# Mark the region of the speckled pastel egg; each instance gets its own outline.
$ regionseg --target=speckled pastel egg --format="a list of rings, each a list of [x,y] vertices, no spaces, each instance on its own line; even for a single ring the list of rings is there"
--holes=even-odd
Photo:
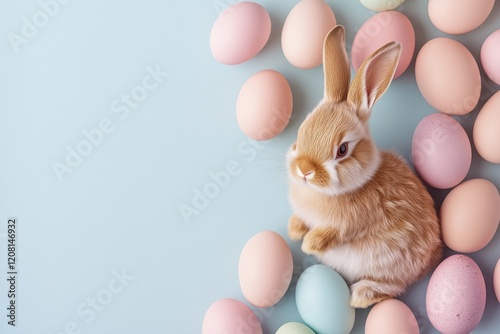
[[[478,325],[484,313],[486,302],[486,287],[484,278],[480,268],[469,256],[459,254],[451,256],[444,260],[435,270],[430,279],[427,290],[426,297],[426,307],[429,319],[434,327],[443,334],[468,334]]]
[[[482,65],[485,72],[490,79],[496,84],[500,85],[500,28],[489,35],[484,42],[481,48],[480,56]]]
[[[263,333],[261,325],[257,317],[249,307],[237,300],[228,298],[224,298],[213,303],[206,312],[205,315],[202,326],[202,334],[244,333],[247,334],[261,334]]]
[[[286,19],[282,31],[282,36],[281,41],[283,53],[288,61],[296,67],[303,69],[308,69],[316,67],[322,64],[323,44],[325,38],[330,30],[336,26],[336,19],[334,14],[328,3],[323,0],[302,0],[291,10]]]
[[[290,322],[283,325],[279,328],[275,334],[315,334],[313,330],[310,329],[310,328],[303,324],[298,322]]]
[[[442,204],[440,211],[440,218],[442,229],[443,240],[448,247],[458,252],[465,253],[477,252],[486,246],[494,237],[500,221],[500,195],[495,185],[491,182],[487,180],[478,178],[469,180],[462,183],[453,189],[446,197]]]
[[[473,139],[475,147],[481,157],[490,162],[499,164],[500,162],[500,114],[500,92],[496,92],[485,104],[479,112],[474,124],[473,133]]]
[[[453,39],[441,37],[428,41],[420,50],[416,59],[415,70],[415,74],[418,87],[423,96],[429,104],[439,111],[452,115],[463,115],[472,111],[476,106],[479,100],[481,92],[481,78],[478,65],[474,57],[466,47]]]
[[[329,267],[321,264],[317,264],[308,268],[302,273],[297,282],[295,297],[298,311],[304,322],[316,333],[334,333],[345,334],[350,333],[354,325],[355,317],[355,310],[350,305],[350,290],[343,278],[336,271]]]
[[[414,54],[415,46],[415,33],[412,25],[409,19],[402,13],[395,11],[387,11],[375,15],[369,18],[359,29],[353,41],[351,52],[351,57],[354,70],[357,71],[366,58],[381,47],[392,41],[400,42],[402,46],[402,50],[400,58],[394,77],[395,78],[399,77],[409,66]]]
[[[469,32],[477,28],[482,24],[483,24],[491,12],[494,6],[495,0],[429,0],[428,7],[428,12],[431,22],[440,30],[449,34],[461,34]]]
[[[497,263],[494,270],[493,282],[495,294],[498,301],[500,304],[500,258],[497,262]]]
[[[256,140],[268,140],[273,138],[282,132],[289,122],[292,113],[293,103],[292,91],[288,82],[284,76],[278,72],[273,70],[263,70],[250,77],[243,85],[239,93],[236,106],[237,120],[241,130],[250,138]]]
[[[218,17],[213,25],[210,37],[210,46],[212,54],[216,60],[227,65],[233,65],[242,63],[256,56],[263,48],[269,39],[271,30],[271,20],[267,11],[259,4],[252,2],[238,2],[225,9]]]
[[[360,0],[361,3],[367,8],[373,11],[377,11],[377,12],[393,10],[400,6],[405,0]]]
[[[244,296],[254,306],[266,308],[275,305],[285,294],[290,284],[293,272],[293,260],[291,252],[285,240],[277,233],[273,231],[262,231],[251,238],[242,249],[239,261],[239,279],[241,288]]]
[[[415,316],[408,306],[399,300],[393,299],[388,299],[377,304],[371,309],[368,315],[365,326],[365,334],[381,334],[379,333],[388,334],[419,334],[419,327]]]
[[[412,141],[412,152],[411,152],[413,164],[417,172],[424,181],[429,185],[435,188],[442,189],[446,189],[454,187],[464,180],[470,168],[472,160],[472,151],[469,139],[464,129],[456,120],[449,116],[441,113],[435,113],[427,116],[420,122],[415,130]]]

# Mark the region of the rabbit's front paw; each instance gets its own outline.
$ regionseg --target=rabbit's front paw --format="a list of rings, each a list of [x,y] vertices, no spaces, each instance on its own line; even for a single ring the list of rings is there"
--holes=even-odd
[[[289,219],[288,230],[289,238],[293,241],[298,241],[302,239],[307,232],[309,232],[309,227],[307,227],[302,219],[294,215]]]
[[[302,251],[308,254],[322,254],[327,250],[336,246],[339,244],[338,232],[336,230],[328,228],[317,228],[310,231],[305,235],[304,240],[302,246]]]

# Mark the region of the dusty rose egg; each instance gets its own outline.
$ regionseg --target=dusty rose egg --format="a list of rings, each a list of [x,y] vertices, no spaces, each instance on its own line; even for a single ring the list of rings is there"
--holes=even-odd
[[[396,70],[394,78],[398,77],[408,68],[413,56],[415,48],[415,33],[412,25],[409,19],[402,13],[395,11],[387,11],[375,15],[367,20],[358,31],[354,39],[351,53],[351,57],[354,70],[357,71],[365,59],[375,51],[384,45],[392,41],[396,41],[402,43],[402,51],[399,63]]]
[[[332,10],[324,0],[302,0],[291,10],[286,19],[282,31],[282,36],[281,40],[283,52],[287,60],[293,65],[299,68],[308,69],[316,67],[322,64],[322,53],[324,40],[329,31],[336,25],[336,19]]]
[[[260,52],[267,42],[269,38],[271,30],[271,22],[270,17],[266,10],[259,4],[251,2],[239,2],[227,8],[219,15],[212,28],[210,39],[210,43],[211,51],[215,59],[224,64],[231,65],[242,63],[254,57]]]
[[[264,70],[255,74],[246,81],[242,87],[238,95],[236,108],[237,114],[237,121],[242,131],[249,137],[255,140],[269,140],[281,133],[288,123],[292,113],[293,103],[292,91],[285,77],[278,72],[273,70]]]
[[[497,65],[500,63],[500,29],[495,31],[487,37],[482,46],[480,55],[483,68],[488,77],[494,82],[500,86],[500,66]]]
[[[498,301],[500,304],[500,260],[499,258],[495,267],[493,280],[494,290]]]
[[[261,334],[263,333],[261,325],[257,317],[248,306],[237,300],[228,298],[217,300],[212,304],[207,311],[204,318],[202,328],[202,334],[242,333],[253,334]]]
[[[446,114],[436,113],[427,116],[420,122],[415,130],[412,141],[412,160],[417,172],[424,181],[434,188],[443,189],[451,188],[459,184],[465,177],[470,169],[472,158],[472,151],[470,141],[463,127],[454,119]]]
[[[436,38],[427,42],[421,49],[417,56],[415,68],[416,80],[420,91],[429,104],[439,111],[453,115],[461,115],[466,114],[473,110],[478,103],[481,91],[481,80],[479,68],[474,58],[467,48],[458,42],[448,38]]]
[[[395,299],[389,299],[375,305],[368,315],[365,326],[365,334],[377,334],[381,333],[388,334],[399,334],[403,333],[408,334],[418,334],[420,333],[418,324],[414,314],[407,305],[400,301]]]
[[[480,26],[487,18],[491,12],[495,2],[495,0],[429,0],[428,7],[428,11],[431,21],[437,28],[446,33],[453,34],[461,34],[469,32]]]
[[[480,179],[473,179],[462,183],[452,190],[446,197],[442,204],[440,211],[440,217],[442,229],[443,240],[448,247],[458,252],[466,253],[470,253],[478,251],[486,246],[493,238],[500,222],[500,196],[495,185],[488,180]]]
[[[473,138],[475,147],[480,155],[486,160],[493,163],[500,163],[500,115],[500,92],[497,92],[490,98],[479,112],[474,124],[473,133]]]
[[[290,284],[293,272],[293,261],[291,252],[285,240],[278,233],[271,231],[263,231],[252,237],[245,245],[241,253],[239,261],[239,279],[241,288],[244,296],[252,305],[265,308],[275,305],[285,294]]]
[[[429,318],[433,326],[443,334],[468,334],[478,325],[483,315],[486,303],[486,287],[483,275],[477,264],[470,258],[464,255],[453,255],[443,261],[435,270],[430,279],[426,295],[426,307]]]

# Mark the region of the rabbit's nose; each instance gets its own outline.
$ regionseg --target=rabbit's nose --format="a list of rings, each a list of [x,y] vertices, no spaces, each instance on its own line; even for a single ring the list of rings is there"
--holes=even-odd
[[[314,177],[315,172],[314,171],[310,171],[306,173],[305,173],[303,177],[304,181],[306,182]]]
[[[314,177],[315,173],[315,171],[313,167],[311,166],[307,166],[310,168],[306,168],[306,166],[299,166],[297,168],[297,174],[306,182],[310,180]]]

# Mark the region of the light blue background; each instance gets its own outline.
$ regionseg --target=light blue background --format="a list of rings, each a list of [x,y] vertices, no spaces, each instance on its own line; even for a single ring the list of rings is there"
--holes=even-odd
[[[285,236],[289,211],[284,155],[305,115],[317,104],[322,94],[322,69],[300,70],[290,65],[283,56],[280,43],[281,29],[288,13],[298,1],[260,0],[272,18],[272,33],[268,44],[256,58],[238,66],[225,66],[215,62],[209,50],[209,34],[216,17],[233,0],[173,1],[147,0],[69,1],[16,53],[8,38],[9,32],[20,34],[24,17],[30,19],[41,10],[37,0],[15,1],[0,0],[0,248],[2,272],[6,272],[6,218],[13,216],[19,219],[18,328],[6,326],[6,280],[0,280],[0,333],[55,334],[73,326],[86,333],[200,333],[204,312],[214,300],[226,297],[242,300],[237,271],[239,254],[246,241],[257,232],[270,229]],[[254,72],[269,68],[278,70],[288,78],[294,94],[293,119],[284,132],[273,140],[255,145],[242,134],[235,119],[235,103],[240,87]],[[375,107],[371,121],[373,134],[380,147],[396,150],[408,158],[413,132],[420,119],[435,110],[423,99],[415,84],[414,61],[408,71],[398,79]],[[300,321],[294,302],[294,286],[299,274],[315,261],[301,253],[299,243],[290,243],[295,260],[294,283],[282,302],[270,309],[257,311],[266,333],[274,333],[283,322]],[[485,277],[488,293],[486,313],[475,333],[496,333],[500,327],[500,307],[492,291],[492,270],[500,255],[499,233],[483,251],[469,255],[479,263]],[[94,129],[107,118],[113,129],[71,173],[64,174],[61,182],[52,168],[54,162],[64,163],[68,146],[74,150],[85,137],[81,131]],[[196,191],[211,182],[210,173],[224,170],[229,162],[238,164],[237,175],[188,223],[178,211],[182,204],[191,205]],[[127,116],[113,111],[113,103],[141,85],[150,67],[170,74]],[[361,24],[374,14],[354,0],[329,1],[339,23],[347,28],[347,43],[351,43]],[[400,9],[411,19],[417,33],[417,51],[428,39],[444,35],[432,26],[427,14],[427,1],[408,0]],[[479,30],[454,38],[464,43],[478,60],[483,39],[500,26],[500,5],[498,1],[491,16]],[[411,288],[403,298],[416,315],[423,333],[435,333],[424,310],[427,279]],[[474,153],[474,163],[468,177],[485,177],[500,187],[500,167],[483,161]],[[486,80],[480,104],[471,115],[458,118],[470,135],[477,111],[499,87]],[[107,303],[91,318],[89,301],[96,297]],[[367,312],[358,310],[354,333],[362,333]],[[433,192],[439,205],[447,191]],[[129,277],[122,283],[114,278],[122,271]]]

